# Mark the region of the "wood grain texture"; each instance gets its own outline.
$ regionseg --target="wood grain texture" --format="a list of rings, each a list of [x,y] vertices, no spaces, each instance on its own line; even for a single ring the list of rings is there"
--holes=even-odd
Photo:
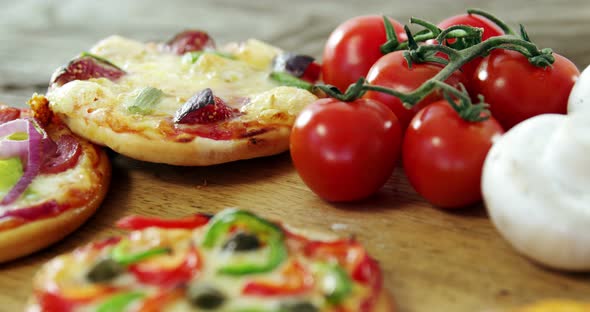
[[[494,230],[482,205],[456,212],[441,211],[425,203],[412,189],[399,168],[378,195],[361,203],[338,205],[326,203],[314,196],[300,180],[293,168],[288,154],[203,168],[180,168],[139,162],[115,155],[112,187],[105,203],[92,219],[67,239],[43,251],[15,262],[0,265],[0,311],[20,311],[29,294],[31,277],[41,264],[50,258],[94,239],[118,233],[112,226],[116,219],[131,213],[176,217],[195,212],[215,212],[226,207],[238,207],[252,210],[268,217],[287,220],[291,225],[325,231],[334,228],[339,235],[356,235],[380,262],[385,272],[385,285],[396,297],[400,311],[486,311],[510,307],[548,297],[590,299],[590,274],[566,274],[547,270],[518,255]],[[105,36],[115,33],[143,40],[165,39],[179,30],[191,27],[207,28],[219,43],[253,37],[268,41],[285,49],[321,56],[323,45],[331,30],[348,17],[369,13],[383,13],[403,21],[414,15],[437,21],[471,6],[490,10],[514,25],[521,23],[527,25],[532,38],[541,46],[547,46],[570,58],[581,68],[590,63],[590,16],[590,0],[495,1],[400,1],[382,0],[358,1],[318,0],[242,1],[237,0],[185,1],[85,1],[65,0],[59,1],[23,0],[16,2],[5,0],[0,11],[0,101],[22,106],[31,92],[43,92],[52,70]]]

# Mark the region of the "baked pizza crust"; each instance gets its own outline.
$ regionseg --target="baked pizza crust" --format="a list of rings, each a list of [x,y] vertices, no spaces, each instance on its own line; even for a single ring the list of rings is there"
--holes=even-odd
[[[274,155],[288,150],[289,144],[290,126],[278,125],[266,132],[245,138],[226,140],[216,140],[200,137],[196,137],[188,142],[177,142],[161,138],[151,138],[127,132],[115,132],[109,127],[96,123],[89,119],[73,118],[57,113],[73,132],[97,144],[107,146],[119,153],[138,160],[163,163],[182,166],[201,166],[218,164],[238,160]]]
[[[32,253],[60,240],[83,224],[97,209],[106,195],[110,181],[111,175],[111,167],[110,162],[105,152],[98,149],[94,149],[98,152],[99,162],[95,168],[99,174],[99,182],[95,187],[95,191],[87,202],[82,206],[76,207],[72,207],[56,216],[33,221],[19,226],[15,228],[8,229],[0,232],[0,263],[18,258]]]
[[[379,296],[379,299],[376,306],[373,310],[375,312],[395,312],[396,310],[393,298],[383,287]]]
[[[369,312],[395,312],[396,310],[393,299],[389,293],[383,288],[380,294],[378,302],[374,309]],[[42,312],[42,311],[36,300],[34,296],[30,297],[24,310],[26,312]]]

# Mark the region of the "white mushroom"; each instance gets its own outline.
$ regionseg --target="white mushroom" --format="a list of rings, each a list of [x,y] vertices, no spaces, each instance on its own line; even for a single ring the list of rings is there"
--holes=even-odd
[[[568,104],[568,114],[583,112],[586,114],[590,114],[590,66],[588,66],[581,74],[573,87],[569,97]]]
[[[542,264],[558,269],[578,271],[590,271],[590,114],[557,115],[548,114],[534,117],[519,124],[510,130],[493,145],[484,163],[482,179],[482,188],[484,200],[493,224],[504,237],[521,253]]]

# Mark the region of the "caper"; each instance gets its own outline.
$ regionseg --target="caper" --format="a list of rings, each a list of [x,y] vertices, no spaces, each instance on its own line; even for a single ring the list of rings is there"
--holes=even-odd
[[[189,286],[187,295],[189,300],[191,304],[198,308],[208,310],[213,310],[218,308],[224,304],[225,298],[224,294],[218,290],[210,286],[203,285],[196,283],[194,283]]]
[[[318,308],[311,303],[309,302],[301,301],[299,302],[286,302],[281,304],[280,307],[279,311],[282,312],[318,312],[319,310]]]
[[[240,252],[245,251],[249,251],[254,250],[260,248],[260,242],[257,236],[254,234],[247,233],[242,231],[239,231],[234,234],[225,242],[223,246],[222,245],[223,250]]]
[[[109,281],[121,274],[123,271],[123,267],[117,262],[110,258],[106,258],[97,262],[88,272],[86,276],[88,280],[94,283],[97,283]]]

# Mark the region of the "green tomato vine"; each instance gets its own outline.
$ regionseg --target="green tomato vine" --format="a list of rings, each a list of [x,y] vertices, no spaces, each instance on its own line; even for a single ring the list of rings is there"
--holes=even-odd
[[[439,28],[434,24],[418,18],[411,18],[409,22],[425,28],[413,34],[406,24],[405,29],[408,41],[400,42],[391,23],[387,17],[383,17],[387,40],[381,47],[381,52],[385,54],[397,51],[404,51],[404,55],[410,67],[415,63],[433,62],[443,64],[444,68],[436,75],[411,92],[402,92],[380,86],[368,84],[363,76],[344,92],[331,85],[319,84],[313,87],[332,97],[345,102],[352,101],[363,96],[366,91],[373,91],[382,92],[399,98],[408,109],[415,105],[435,90],[442,90],[445,97],[462,118],[468,121],[477,122],[488,119],[490,114],[481,96],[480,103],[473,104],[463,86],[460,91],[443,82],[468,62],[478,57],[486,56],[495,49],[501,49],[517,51],[526,57],[532,65],[539,67],[549,67],[556,61],[550,48],[539,49],[530,39],[523,25],[521,23],[518,36],[512,28],[494,15],[478,9],[468,9],[467,13],[482,16],[493,22],[504,31],[504,35],[482,41],[483,29],[464,25],[455,25],[443,30]],[[430,40],[436,40],[437,44],[419,44]],[[441,53],[445,54],[447,59],[437,56]],[[449,44],[449,38],[454,42]]]

